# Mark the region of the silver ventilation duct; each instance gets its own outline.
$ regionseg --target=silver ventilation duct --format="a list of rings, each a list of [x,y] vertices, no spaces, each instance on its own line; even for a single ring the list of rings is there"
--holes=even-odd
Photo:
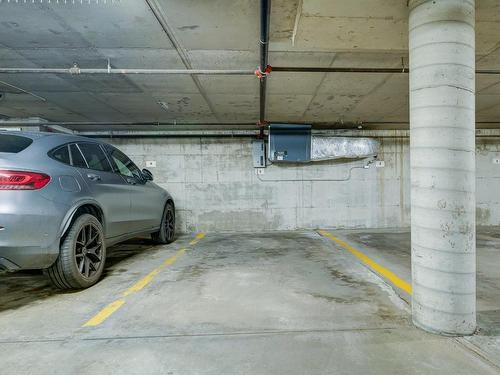
[[[368,138],[338,137],[316,136],[311,136],[311,161],[328,160],[346,158],[350,159],[372,157],[377,156],[379,149],[379,143],[376,139]]]
[[[291,163],[339,159],[351,159],[373,157],[377,155],[379,148],[379,142],[371,138],[341,137],[337,137],[314,135],[311,134],[311,126],[307,125],[273,124],[269,128],[269,148],[268,157],[271,162],[293,162]]]

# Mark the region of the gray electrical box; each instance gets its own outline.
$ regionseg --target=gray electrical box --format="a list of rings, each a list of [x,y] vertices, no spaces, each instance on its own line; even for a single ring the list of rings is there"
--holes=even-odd
[[[271,162],[309,162],[311,159],[311,125],[272,124],[269,128],[269,150],[268,157]]]
[[[253,140],[252,142],[252,146],[253,164],[254,168],[265,168],[266,166],[265,149],[265,143],[263,139],[261,140]]]

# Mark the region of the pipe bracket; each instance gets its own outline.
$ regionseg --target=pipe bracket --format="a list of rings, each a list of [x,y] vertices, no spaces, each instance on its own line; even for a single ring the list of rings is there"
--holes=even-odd
[[[79,66],[78,67],[77,63],[74,63],[72,67],[69,69],[69,73],[72,74],[80,74],[81,72]]]
[[[255,72],[256,77],[260,79],[268,77],[272,71],[272,66],[268,65],[267,65],[265,70],[263,72],[261,67],[258,68]]]

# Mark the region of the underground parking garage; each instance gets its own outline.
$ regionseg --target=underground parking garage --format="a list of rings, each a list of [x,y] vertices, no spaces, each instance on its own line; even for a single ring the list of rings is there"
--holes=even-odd
[[[207,1],[181,0],[0,1],[0,373],[251,374],[496,374],[500,372],[500,307],[498,266],[500,262],[500,4],[494,0],[269,0]]]

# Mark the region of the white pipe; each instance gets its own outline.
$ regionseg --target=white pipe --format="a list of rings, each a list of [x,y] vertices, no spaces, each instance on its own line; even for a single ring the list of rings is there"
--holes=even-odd
[[[86,136],[98,137],[100,136],[107,137],[105,136],[128,137],[155,136],[166,136],[164,137],[173,136],[220,136],[218,135],[227,136],[256,136],[259,134],[259,130],[222,130],[171,130],[149,131],[127,130],[117,130],[95,131],[76,131],[75,134]]]
[[[185,74],[206,75],[253,75],[255,74],[253,70],[240,70],[220,69],[216,70],[212,69],[133,69],[97,68],[79,68],[77,65],[70,68],[0,68],[0,73],[33,73],[56,74],[71,74],[75,75],[82,74],[176,74],[181,75]]]
[[[417,326],[431,332],[448,335],[465,335],[474,333],[476,325],[475,201],[475,0],[410,0],[409,35],[410,67],[410,142],[411,164],[411,227],[413,296],[412,300],[413,322]]]

